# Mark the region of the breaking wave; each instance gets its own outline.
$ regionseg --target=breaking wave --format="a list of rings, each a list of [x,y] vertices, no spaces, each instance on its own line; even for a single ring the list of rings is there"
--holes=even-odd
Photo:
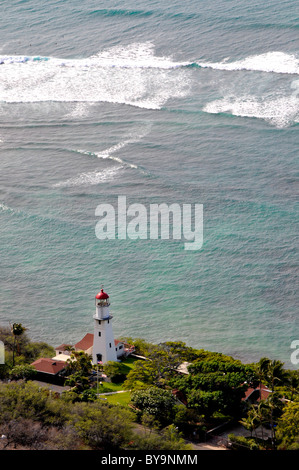
[[[299,118],[299,106],[298,98],[293,95],[291,96],[283,96],[264,99],[251,96],[243,97],[228,97],[210,102],[204,107],[203,111],[214,114],[223,113],[228,113],[236,116],[262,119],[279,128],[283,128],[288,126],[293,123],[297,123]]]
[[[229,62],[229,57],[220,62],[196,62],[196,65],[203,68],[211,68],[217,70],[224,70],[231,71],[246,70],[278,73],[285,74],[299,74],[299,60],[295,55],[277,51],[273,51],[257,55],[253,55],[241,60]]]
[[[162,57],[155,55],[154,45],[150,43],[135,43],[128,46],[116,46],[85,59],[62,59],[50,57],[8,56],[0,56],[0,101],[11,103],[45,102],[46,101],[95,103],[100,102],[120,103],[149,109],[159,109],[171,98],[180,98],[186,96],[190,89],[190,82],[186,69],[182,68],[184,64],[175,62],[170,57]]]

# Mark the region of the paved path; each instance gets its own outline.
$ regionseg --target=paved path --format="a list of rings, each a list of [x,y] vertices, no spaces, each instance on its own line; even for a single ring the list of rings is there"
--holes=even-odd
[[[215,451],[224,450],[228,450],[228,449],[222,446],[218,446],[210,444],[203,443],[199,444],[197,444],[191,443],[193,447],[197,450],[206,450],[211,451],[211,450]]]
[[[44,382],[38,381],[35,380],[34,382],[38,385],[42,387],[47,388],[51,390],[60,394],[64,391],[66,391],[70,389],[72,387],[66,386],[61,386]]]

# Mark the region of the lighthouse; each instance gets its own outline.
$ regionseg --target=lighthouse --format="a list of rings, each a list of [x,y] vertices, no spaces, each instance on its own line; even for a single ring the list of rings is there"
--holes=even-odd
[[[112,326],[112,316],[109,311],[110,302],[109,300],[109,296],[102,288],[99,293],[95,297],[95,302],[96,310],[93,317],[94,321],[93,353],[93,364],[96,364],[100,362],[105,363],[108,361],[117,361],[117,357]]]

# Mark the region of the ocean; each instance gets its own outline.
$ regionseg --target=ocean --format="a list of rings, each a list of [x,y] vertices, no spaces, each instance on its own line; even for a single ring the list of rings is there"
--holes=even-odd
[[[140,337],[155,343],[172,340],[183,341],[190,346],[228,354],[245,362],[258,361],[262,356],[282,360],[287,368],[299,367],[291,360],[292,343],[298,340],[298,146],[299,60],[298,11],[296,2],[272,0],[164,1],[2,0],[0,26],[0,213],[1,287],[0,326],[20,321],[33,341],[46,341],[55,347],[62,343],[74,343],[93,330],[94,298],[102,285],[110,296],[115,336]],[[99,239],[96,235],[96,208],[103,203],[117,208],[118,196],[125,196],[128,205],[140,204],[147,208],[151,204],[203,204],[203,244],[199,250],[185,250],[183,240],[171,238]]]

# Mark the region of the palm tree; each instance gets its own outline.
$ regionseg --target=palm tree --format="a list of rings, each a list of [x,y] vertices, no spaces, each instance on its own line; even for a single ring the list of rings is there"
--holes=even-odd
[[[263,441],[264,439],[264,424],[267,422],[269,413],[269,407],[266,401],[265,400],[261,400],[258,405],[256,409],[256,414],[259,421],[261,427],[262,439]]]
[[[257,414],[254,406],[252,404],[252,406],[248,412],[247,417],[240,420],[240,424],[242,424],[245,428],[246,430],[250,431],[250,436],[252,439],[253,430],[254,432],[259,425],[260,424],[258,415]]]
[[[266,403],[266,407],[262,410],[264,414],[268,414],[271,427],[272,442],[274,447],[276,446],[275,439],[275,435],[274,416],[279,412],[281,405],[281,401],[275,392],[275,387],[279,384],[284,384],[288,383],[289,379],[289,375],[287,371],[283,369],[283,363],[278,360],[271,360],[267,358],[262,358],[257,365],[257,373],[259,377],[260,381],[260,393],[261,391],[261,382],[264,381],[270,388],[272,393],[268,398]]]
[[[260,381],[260,391],[261,389],[261,385],[264,380],[269,387],[273,393],[277,384],[284,384],[288,383],[289,379],[289,375],[287,371],[283,369],[284,363],[278,360],[271,360],[267,358],[261,358],[257,364],[256,371]]]
[[[290,400],[293,401],[294,397],[294,395],[298,393],[299,387],[299,372],[298,370],[294,371],[289,371],[289,377],[287,385],[288,390],[289,388],[290,394]]]
[[[275,429],[277,421],[277,420],[280,416],[282,412],[283,406],[283,404],[280,398],[276,393],[273,393],[268,397],[267,402],[270,416],[271,432],[272,443],[274,448],[276,448],[276,436]]]
[[[269,367],[270,359],[264,357],[260,359],[260,360],[257,364],[256,368],[256,372],[259,380],[260,398],[261,400],[261,393],[262,383],[265,379],[267,375],[267,372]]]
[[[13,350],[13,365],[14,367],[15,356],[15,352],[17,341],[17,337],[21,336],[26,330],[26,328],[21,325],[23,324],[19,323],[13,323],[11,330],[14,337]]]
[[[268,377],[267,375],[268,382],[271,388],[272,392],[274,392],[275,388],[275,386],[279,383],[286,383],[288,379],[288,375],[286,371],[282,368],[284,364],[280,361],[278,360],[274,360],[269,362],[268,369]]]

